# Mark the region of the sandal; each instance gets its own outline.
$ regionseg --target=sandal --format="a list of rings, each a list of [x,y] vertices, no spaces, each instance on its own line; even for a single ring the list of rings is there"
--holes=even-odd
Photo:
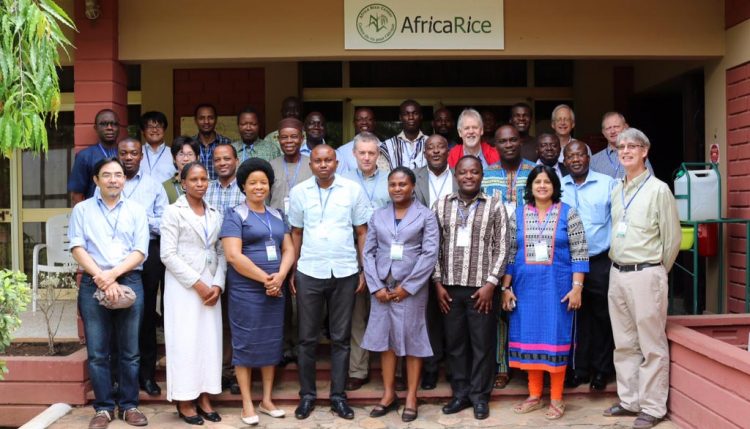
[[[510,378],[509,373],[498,373],[495,379],[493,388],[496,389],[502,389],[506,387],[510,380]]]
[[[542,401],[541,397],[537,398],[532,398],[530,397],[518,404],[513,407],[513,412],[517,414],[525,414],[543,408],[544,405]]]
[[[410,422],[416,420],[418,416],[418,410],[414,408],[404,408],[403,412],[401,417],[403,422]]]
[[[561,401],[558,406],[551,402],[547,411],[545,414],[545,418],[549,420],[555,420],[559,419],[564,415],[565,407],[565,403]]]

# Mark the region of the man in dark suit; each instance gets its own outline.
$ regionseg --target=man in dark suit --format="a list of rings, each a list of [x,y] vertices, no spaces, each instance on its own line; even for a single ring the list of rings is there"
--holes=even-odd
[[[555,134],[547,133],[541,133],[537,138],[537,151],[538,159],[537,164],[544,164],[554,169],[561,181],[563,177],[569,174],[568,170],[564,163],[559,161],[561,150],[560,140]]]
[[[424,155],[428,165],[415,170],[416,182],[415,191],[416,199],[427,207],[431,207],[439,199],[458,190],[458,185],[448,164],[449,145],[447,140],[439,134],[434,134],[428,138],[425,144]],[[433,353],[432,357],[424,359],[423,372],[421,384],[422,389],[430,390],[435,388],[438,379],[439,363],[443,358],[445,341],[442,317],[435,294],[434,288],[430,287],[426,316],[428,332]]]

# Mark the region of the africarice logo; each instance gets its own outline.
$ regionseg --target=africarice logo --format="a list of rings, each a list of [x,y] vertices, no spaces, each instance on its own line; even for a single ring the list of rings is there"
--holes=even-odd
[[[363,39],[372,43],[382,43],[387,41],[395,34],[397,27],[397,18],[393,11],[388,7],[384,5],[375,3],[364,7],[359,13],[357,17],[356,24],[358,32]]]

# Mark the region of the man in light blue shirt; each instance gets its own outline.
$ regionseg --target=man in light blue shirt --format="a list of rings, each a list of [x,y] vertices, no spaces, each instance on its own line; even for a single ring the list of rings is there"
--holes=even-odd
[[[562,201],[576,209],[584,225],[589,252],[590,270],[584,281],[583,296],[584,304],[578,312],[577,335],[577,344],[575,350],[575,359],[571,359],[572,366],[569,370],[566,379],[566,386],[574,387],[590,381],[592,390],[604,390],[608,380],[614,373],[613,353],[614,343],[608,308],[609,275],[611,262],[608,256],[612,223],[611,218],[611,193],[616,181],[607,175],[592,171],[589,167],[590,158],[585,143],[574,140],[565,147],[564,152],[565,165],[571,173],[562,179]]]
[[[336,149],[338,164],[337,173],[341,174],[357,169],[357,161],[354,155],[354,139]],[[374,133],[375,125],[375,115],[371,108],[367,107],[358,107],[354,113],[354,127],[357,134],[364,132]],[[380,145],[379,139],[378,144]]]
[[[145,174],[152,177],[156,182],[161,183],[174,177],[176,170],[171,154],[170,148],[165,144],[164,137],[168,122],[164,113],[157,111],[150,111],[143,114],[140,119],[140,128],[146,143],[143,146],[143,157],[141,161],[140,170]]]
[[[345,172],[342,176],[358,184],[365,195],[371,208],[370,213],[379,208],[386,206],[390,201],[388,190],[388,173],[378,170],[377,161],[379,154],[379,141],[375,135],[367,131],[363,131],[355,137],[353,153],[358,166],[352,171]],[[369,353],[361,347],[370,310],[370,295],[364,291],[356,295],[352,318],[351,343],[351,350],[349,362],[349,377],[347,381],[346,390],[356,390],[369,381]]]
[[[602,122],[602,133],[608,142],[607,147],[592,156],[590,166],[591,170],[604,174],[616,179],[622,179],[625,175],[625,170],[620,163],[616,147],[617,136],[629,127],[623,115],[617,112],[608,112],[603,115]],[[646,168],[653,173],[653,169],[651,163],[646,159]]]
[[[163,281],[165,268],[160,258],[160,224],[162,215],[168,204],[168,199],[164,187],[141,169],[141,162],[143,158],[143,152],[141,142],[129,137],[118,142],[118,158],[123,165],[126,179],[122,194],[125,199],[140,204],[146,211],[150,234],[148,257],[143,264],[142,277],[144,303],[143,318],[140,330],[140,361],[139,380],[141,388],[153,397],[161,394],[161,389],[155,380],[157,353],[157,341],[156,328],[158,318],[157,311],[157,297],[159,288]]]
[[[297,298],[299,329],[298,359],[301,399],[294,416],[300,419],[308,418],[315,406],[316,394],[316,352],[320,327],[323,320],[322,310],[324,303],[328,312],[331,341],[331,374],[330,397],[332,410],[342,418],[353,419],[354,415],[346,400],[345,387],[349,358],[352,315],[355,293],[365,290],[364,276],[360,269],[368,222],[372,209],[360,186],[356,183],[335,174],[337,163],[334,149],[322,143],[313,149],[310,156],[310,166],[314,176],[294,187],[290,193],[290,209],[288,217],[292,230],[292,238],[298,258],[296,275],[290,285]],[[355,249],[353,231],[356,235],[358,245]]]
[[[147,418],[138,410],[139,332],[144,304],[141,277],[142,263],[148,255],[149,233],[147,218],[144,207],[121,196],[125,181],[125,173],[122,164],[114,158],[106,158],[93,165],[93,180],[99,191],[95,196],[79,203],[74,207],[70,220],[68,233],[70,250],[73,257],[84,270],[78,294],[78,307],[83,320],[88,352],[88,367],[95,397],[93,403],[96,413],[90,424],[94,427],[105,427],[114,417],[115,405],[119,406],[120,418],[132,425],[147,425]],[[109,309],[101,305],[94,295],[97,289],[103,291],[110,301],[116,301],[124,295],[121,286],[129,286],[136,295],[135,301],[129,308]],[[114,396],[110,359],[118,368],[119,396]],[[116,357],[111,354],[113,341],[119,351]]]

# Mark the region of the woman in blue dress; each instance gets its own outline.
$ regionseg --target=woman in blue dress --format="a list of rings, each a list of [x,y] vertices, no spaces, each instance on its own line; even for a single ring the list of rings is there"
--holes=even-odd
[[[529,398],[513,408],[515,413],[524,414],[541,408],[544,371],[550,374],[551,403],[545,417],[550,420],[562,418],[565,408],[562,398],[565,372],[573,340],[572,336],[574,310],[580,308],[584,276],[588,271],[588,252],[583,223],[574,209],[560,201],[561,189],[559,178],[552,168],[540,164],[532,170],[528,178],[524,197],[526,204],[519,206],[511,223],[509,261],[503,281],[503,309],[510,311],[509,326],[509,366],[528,371]]]
[[[242,422],[255,426],[260,421],[251,400],[251,368],[260,368],[263,382],[263,398],[257,410],[273,417],[284,417],[284,411],[275,407],[271,397],[275,366],[281,361],[283,341],[284,300],[282,286],[294,262],[294,251],[289,230],[280,212],[267,206],[265,202],[274,181],[274,173],[269,163],[258,158],[250,158],[241,164],[237,172],[237,182],[246,198],[245,202],[226,211],[220,235],[228,264],[227,276],[228,314],[231,331],[233,353],[232,362],[235,367],[242,398]]]

